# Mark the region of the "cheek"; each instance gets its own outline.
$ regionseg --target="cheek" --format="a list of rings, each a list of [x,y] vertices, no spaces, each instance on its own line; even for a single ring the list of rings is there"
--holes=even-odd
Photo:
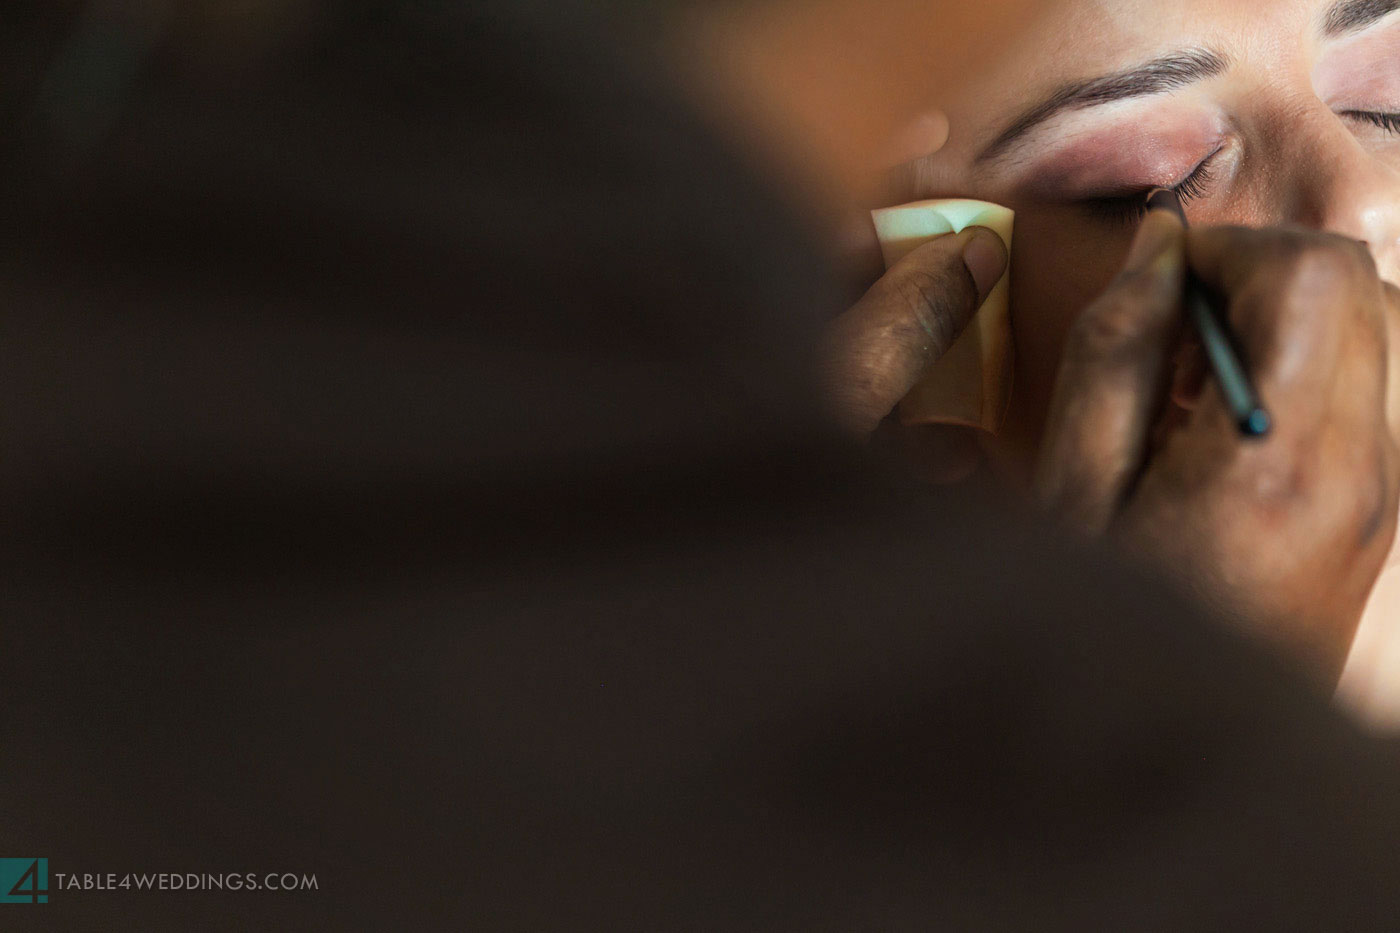
[[[1014,386],[1010,410],[1003,431],[988,443],[988,452],[998,472],[1011,479],[1025,481],[1033,467],[1055,383],[1065,338],[1078,313],[1106,287],[1121,266],[1133,236],[1128,226],[1118,230],[1079,217],[1070,209],[1029,209],[1017,213],[1013,258],[1012,309],[1015,362]]]
[[[1016,404],[1038,432],[1050,400],[1066,335],[1081,310],[1101,293],[1119,269],[1130,245],[1131,231],[1093,231],[1085,224],[1066,223],[1062,211],[1028,214],[1018,231],[1013,290],[1014,325],[1013,331],[1016,342]]]

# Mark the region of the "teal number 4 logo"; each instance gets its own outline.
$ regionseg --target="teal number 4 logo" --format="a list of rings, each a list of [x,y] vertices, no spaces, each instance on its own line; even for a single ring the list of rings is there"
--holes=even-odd
[[[35,904],[48,903],[48,858],[0,858],[0,904],[30,903]]]

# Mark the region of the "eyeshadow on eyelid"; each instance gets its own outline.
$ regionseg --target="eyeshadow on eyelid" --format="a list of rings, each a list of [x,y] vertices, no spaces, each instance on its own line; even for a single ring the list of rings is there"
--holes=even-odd
[[[1196,102],[1143,105],[1081,116],[1060,125],[1058,133],[1048,130],[1041,135],[1039,150],[1018,165],[1013,186],[1029,196],[1062,196],[1078,193],[1098,193],[1118,187],[1172,183],[1185,175],[1205,157],[1218,148],[1229,132],[1223,115]]]
[[[1034,196],[1095,196],[1121,188],[1172,184],[1186,175],[1219,146],[1219,136],[1196,136],[1147,140],[1137,146],[1126,145],[1118,134],[1104,134],[1097,138],[1076,144],[1028,168],[1020,188],[1024,193]]]
[[[1313,77],[1317,94],[1330,105],[1348,109],[1373,109],[1388,102],[1400,103],[1400,22],[1375,33],[1369,33],[1330,44],[1315,67]]]

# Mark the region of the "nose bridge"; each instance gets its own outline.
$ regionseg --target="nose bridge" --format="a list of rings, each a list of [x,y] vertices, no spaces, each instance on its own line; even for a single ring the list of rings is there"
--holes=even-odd
[[[1366,242],[1382,269],[1392,279],[1400,269],[1400,171],[1366,150],[1346,123],[1324,106],[1307,113],[1284,160],[1292,194],[1288,220],[1307,226],[1333,231]]]

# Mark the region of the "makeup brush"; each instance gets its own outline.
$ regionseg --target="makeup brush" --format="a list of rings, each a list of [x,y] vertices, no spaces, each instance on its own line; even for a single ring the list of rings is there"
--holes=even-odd
[[[1258,438],[1265,436],[1271,428],[1271,417],[1262,404],[1239,355],[1239,343],[1230,329],[1226,317],[1215,306],[1204,286],[1189,268],[1186,272],[1185,301],[1188,316],[1198,333],[1225,402],[1240,433],[1245,437]],[[1172,190],[1159,188],[1151,192],[1147,199],[1147,208],[1169,210],[1179,218],[1184,226],[1189,227],[1179,196]]]

